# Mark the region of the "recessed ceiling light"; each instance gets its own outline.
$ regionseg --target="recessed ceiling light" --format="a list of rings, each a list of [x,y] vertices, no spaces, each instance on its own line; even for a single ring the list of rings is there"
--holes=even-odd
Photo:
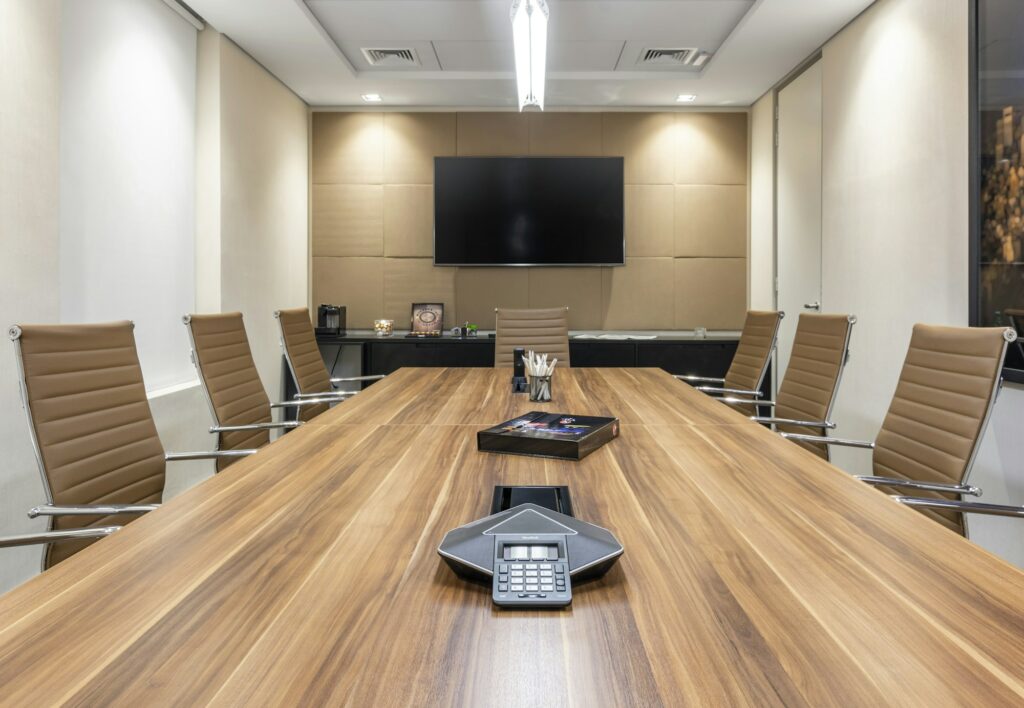
[[[679,94],[676,98],[676,102],[685,103],[693,102],[697,99],[697,95],[693,94]]]
[[[369,94],[364,94],[360,97],[366,102],[381,102],[384,100],[380,94],[372,93]]]
[[[528,107],[543,110],[545,94],[546,42],[547,23],[549,11],[546,0],[513,0],[510,12],[513,31],[513,42],[519,107],[521,111]]]

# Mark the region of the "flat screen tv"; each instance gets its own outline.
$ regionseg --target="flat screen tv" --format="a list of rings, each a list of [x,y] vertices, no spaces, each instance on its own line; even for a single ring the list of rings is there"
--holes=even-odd
[[[434,204],[434,265],[485,266],[589,266],[624,264],[623,157],[436,157],[435,161]]]

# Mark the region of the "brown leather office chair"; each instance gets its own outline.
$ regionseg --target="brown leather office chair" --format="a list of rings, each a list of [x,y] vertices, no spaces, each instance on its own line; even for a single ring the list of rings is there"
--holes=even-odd
[[[569,331],[567,315],[568,307],[539,309],[520,309],[496,308],[495,367],[508,367],[513,365],[513,352],[516,347],[548,355],[549,361],[557,358],[563,366],[570,366]]]
[[[873,475],[857,477],[895,496],[899,501],[918,508],[928,516],[958,533],[967,533],[962,511],[985,511],[979,507],[996,507],[992,505],[972,505],[959,499],[962,495],[980,496],[982,491],[966,482],[1001,382],[1001,369],[1008,344],[1017,338],[1014,330],[1006,328],[959,328],[918,324],[914,326],[910,344],[891,404],[875,441],[870,442],[785,433],[786,438],[819,444],[834,444],[873,449]],[[906,489],[914,490],[918,497],[898,496]]]
[[[333,397],[342,400],[355,394],[359,391],[337,391],[333,384],[352,382],[374,381],[384,378],[384,374],[350,377],[330,377],[319,350],[308,309],[304,307],[274,311],[274,316],[278,321],[280,329],[280,342],[286,362],[297,389],[296,399]],[[299,421],[307,421],[330,408],[326,402],[318,405],[299,408],[298,415]]]
[[[844,314],[814,314],[802,313],[799,318],[789,362],[775,401],[758,401],[758,406],[770,406],[773,410],[771,416],[763,417],[754,416],[752,420],[773,425],[778,432],[823,436],[836,427],[830,419],[833,406],[849,351],[849,342],[856,317]],[[793,441],[824,459],[830,459],[828,445],[817,445],[799,440]]]
[[[272,408],[316,406],[320,404],[334,402],[336,398],[317,398],[281,403],[271,403],[261,381],[252,356],[241,313],[234,312],[221,314],[194,314],[183,317],[191,341],[192,355],[214,422],[209,431],[218,434],[218,450],[229,450],[258,448],[270,442],[269,431],[273,429],[290,429],[300,425],[301,421],[273,422]],[[235,461],[230,457],[218,461],[217,470],[221,471]]]
[[[695,384],[697,389],[709,394],[724,395],[729,403],[733,403],[739,409],[749,414],[756,414],[756,409],[746,401],[762,397],[761,387],[775,347],[780,323],[785,314],[780,311],[757,311],[751,310],[747,312],[736,353],[724,378],[718,378],[690,375],[676,375],[676,378]]]
[[[256,451],[165,453],[152,418],[137,353],[131,321],[102,324],[64,325],[15,325],[9,329],[19,367],[22,398],[47,502],[29,511],[29,517],[46,516],[49,520],[48,532],[0,538],[0,547],[46,543],[43,569],[62,561],[98,539],[120,529],[120,525],[158,507],[164,488],[166,461],[234,457],[251,454]]]

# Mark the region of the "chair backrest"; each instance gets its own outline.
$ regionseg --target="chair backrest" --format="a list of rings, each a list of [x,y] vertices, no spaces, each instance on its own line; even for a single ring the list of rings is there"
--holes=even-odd
[[[241,313],[234,312],[221,314],[196,314],[185,316],[184,321],[189,332],[194,362],[216,425],[227,426],[272,422],[270,402],[260,378],[252,356]],[[269,432],[265,430],[218,433],[218,449],[224,450],[257,448],[269,442]],[[221,471],[239,458],[218,458],[216,470]]]
[[[799,318],[788,365],[778,392],[773,413],[775,417],[807,421],[827,421],[830,417],[848,353],[850,338],[856,317],[844,314],[812,314],[802,313]],[[778,431],[808,435],[825,435],[826,429],[803,426],[777,425]],[[828,446],[794,441],[797,444],[825,459],[829,459]]]
[[[775,346],[779,328],[784,313],[777,311],[756,311],[752,310],[747,312],[736,353],[725,376],[724,387],[743,390],[759,390],[763,382]],[[755,412],[752,406],[741,405],[735,408],[740,411],[751,415]]]
[[[274,315],[279,323],[281,335],[281,343],[285,358],[298,392],[302,394],[331,392],[332,388],[329,375],[318,347],[308,308],[303,307],[276,311]],[[305,421],[311,419],[330,408],[327,404],[312,405],[298,408],[298,420]]]
[[[965,482],[985,428],[1001,379],[1001,369],[1008,344],[1016,338],[1014,330],[1006,328],[959,328],[916,324],[913,329],[911,341],[892,401],[875,442],[873,473],[878,476],[954,484]],[[959,533],[965,532],[961,513],[921,508],[922,512]],[[914,496],[957,498],[948,494],[914,490]],[[896,495],[907,491],[883,487],[883,491]]]
[[[549,360],[557,358],[560,365],[570,366],[570,356],[568,330],[567,307],[539,309],[518,309],[496,308],[496,319],[495,367],[513,366],[513,350],[518,347],[548,355]]]
[[[48,503],[59,505],[114,504],[148,504],[161,502],[165,477],[164,451],[155,426],[145,390],[131,321],[104,324],[74,325],[17,325],[9,328],[19,362],[23,400]],[[51,517],[51,530],[121,525],[137,517],[131,515]],[[60,562],[91,543],[92,539],[50,543],[43,556],[44,569]]]

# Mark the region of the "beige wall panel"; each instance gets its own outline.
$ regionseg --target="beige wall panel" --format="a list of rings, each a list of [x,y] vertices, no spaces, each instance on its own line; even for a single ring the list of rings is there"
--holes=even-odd
[[[433,257],[433,188],[428,185],[385,185],[383,189],[384,199],[383,225],[384,241],[384,255],[391,257]]]
[[[385,317],[395,320],[395,326],[399,329],[409,329],[412,302],[441,302],[445,305],[444,324],[445,329],[452,327],[458,320],[455,298],[455,268],[434,267],[431,258],[386,258],[384,262],[384,305]]]
[[[529,150],[528,114],[514,113],[490,113],[464,112],[457,114],[457,154],[461,156],[470,156],[527,155]]]
[[[674,257],[745,257],[747,252],[747,190],[745,186],[719,185],[676,185],[675,190],[675,209],[674,214],[675,234]]]
[[[569,306],[568,320],[571,329],[599,329],[601,325],[601,268],[592,267],[580,268],[529,268],[529,308],[540,308]]]
[[[315,312],[317,305],[325,303],[347,306],[347,326],[351,328],[372,328],[374,319],[383,318],[383,258],[313,257],[313,299],[311,310]]]
[[[433,184],[434,169],[433,162],[435,156],[455,155],[456,125],[456,115],[452,113],[386,113],[384,117],[384,140],[383,144],[384,182],[390,184]]]
[[[332,185],[313,185],[312,233],[313,232],[313,256],[383,256],[383,189],[381,185],[365,185],[331,184]]]
[[[601,327],[605,329],[671,329],[673,324],[673,258],[628,258],[625,267],[603,269],[603,301],[604,317]]]
[[[679,184],[747,184],[747,113],[679,113],[675,116],[677,138],[675,146],[675,182]]]
[[[604,156],[624,156],[625,184],[671,184],[673,180],[675,146],[673,113],[603,113],[602,118],[602,140]]]
[[[673,221],[674,217],[674,197],[672,185],[625,185],[624,201],[626,252],[628,257],[671,257],[674,253]]]
[[[709,329],[741,330],[746,310],[746,258],[681,258],[674,260],[675,290],[675,329],[692,329],[699,326]]]
[[[459,323],[467,321],[487,330],[494,329],[495,323],[494,307],[515,308],[529,308],[528,288],[529,284],[529,273],[527,268],[509,267],[511,268],[458,268],[455,277],[455,293],[458,311]]]
[[[384,122],[382,113],[364,113],[314,112],[312,116],[313,145],[312,158],[312,178],[314,184],[321,183],[378,184],[383,182],[383,144]]]
[[[527,113],[529,132],[529,154],[534,155],[571,156],[600,156],[602,148],[602,121],[600,113]]]

